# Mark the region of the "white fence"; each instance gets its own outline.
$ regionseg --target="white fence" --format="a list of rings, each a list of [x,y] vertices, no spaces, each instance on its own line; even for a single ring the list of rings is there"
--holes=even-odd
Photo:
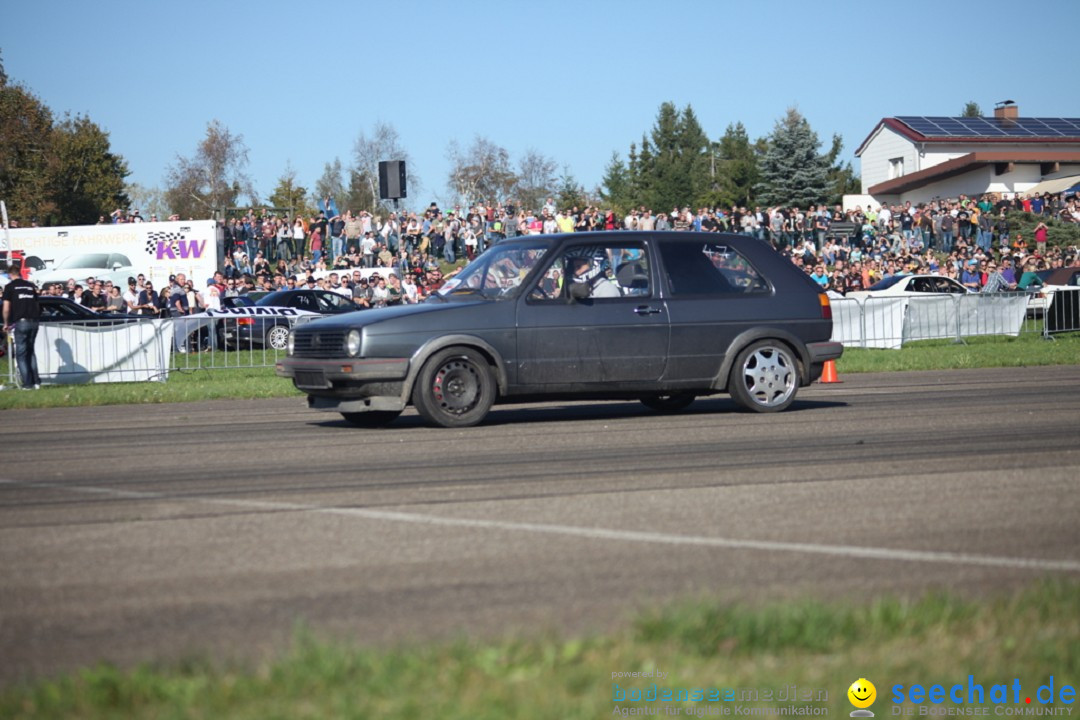
[[[204,316],[168,319],[97,320],[69,322],[42,322],[35,343],[35,354],[42,385],[166,380],[170,371],[178,371],[270,367],[285,354],[288,337],[296,325],[321,317],[317,315],[297,316],[232,316],[208,318]],[[8,336],[8,385],[14,388],[18,376],[13,339]]]
[[[1048,336],[1054,333],[1080,331],[1080,288],[1056,291],[1048,300],[1048,307],[1033,307],[1027,293],[1010,293],[884,297],[874,297],[861,300],[843,298],[832,300],[834,326],[832,339],[848,347],[898,349],[908,342],[935,339],[962,340],[969,337],[991,335],[1016,336],[1022,333],[1038,333]]]
[[[323,316],[317,315],[259,317],[240,316],[63,323],[42,322],[35,346],[42,384],[164,380],[170,371],[271,367],[285,355],[286,341],[294,326]],[[832,300],[834,326],[832,339],[852,348],[901,348],[905,342],[933,339],[957,340],[980,335],[1016,336],[1022,333],[1036,333],[1049,337],[1056,333],[1080,331],[1080,287],[1051,292],[1044,307],[1030,308],[1028,296],[1022,293],[917,296],[860,300],[843,298]],[[17,379],[12,342],[8,340],[7,384],[14,388]]]

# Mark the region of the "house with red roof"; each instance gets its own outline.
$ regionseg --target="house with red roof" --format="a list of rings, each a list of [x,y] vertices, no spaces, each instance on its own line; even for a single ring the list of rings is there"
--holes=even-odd
[[[1021,118],[1017,105],[1007,100],[996,108],[993,117],[935,117],[907,116],[883,118],[855,152],[861,163],[862,196],[845,197],[846,204],[867,203],[925,202],[936,198],[954,198],[960,195],[975,196],[989,192],[1007,196],[1062,192],[1080,182],[1080,118]]]

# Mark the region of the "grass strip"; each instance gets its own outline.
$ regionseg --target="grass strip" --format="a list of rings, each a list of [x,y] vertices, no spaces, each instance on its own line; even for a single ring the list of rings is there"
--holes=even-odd
[[[1043,581],[1021,590],[971,600],[949,593],[932,593],[912,599],[889,597],[860,603],[790,600],[748,607],[701,599],[659,607],[612,634],[569,638],[552,635],[487,642],[467,640],[381,650],[319,639],[311,632],[298,632],[290,650],[275,660],[254,665],[197,659],[172,667],[141,666],[127,671],[103,665],[61,677],[0,689],[0,718],[27,718],[350,718],[472,720],[597,718],[629,715],[624,710],[659,707],[659,714],[699,717],[722,713],[723,706],[780,707],[794,704],[777,700],[782,687],[828,694],[824,702],[794,702],[796,706],[826,707],[830,717],[845,717],[850,710],[845,691],[854,680],[865,676],[878,686],[877,717],[891,717],[890,687],[966,683],[970,674],[987,687],[1019,678],[1026,693],[1033,693],[1053,675],[1058,686],[1080,681],[1080,584],[1074,581]],[[672,688],[732,688],[744,699],[737,702],[614,702],[614,682],[624,691],[656,684]],[[613,673],[654,673],[653,678],[613,678]],[[774,691],[773,700],[762,699],[766,690]]]
[[[288,380],[276,377],[271,367],[247,367],[254,363],[268,362],[261,352],[244,353],[218,351],[194,356],[174,356],[174,368],[166,382],[120,383],[80,385],[47,386],[36,392],[21,392],[11,388],[0,392],[0,411],[5,409],[187,402],[215,399],[247,399],[302,396]],[[1047,340],[1040,335],[1029,334],[1018,337],[976,337],[962,344],[944,340],[915,342],[898,350],[848,348],[836,365],[839,373],[882,372],[912,370],[936,370],[1080,364],[1080,333],[1069,333]],[[5,357],[0,363],[0,378],[7,378],[7,361]],[[211,369],[196,369],[200,362]]]

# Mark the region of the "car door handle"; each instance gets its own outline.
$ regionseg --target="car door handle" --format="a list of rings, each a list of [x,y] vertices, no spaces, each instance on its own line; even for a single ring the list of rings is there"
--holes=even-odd
[[[635,308],[634,312],[639,315],[643,315],[658,314],[662,312],[661,308],[658,308],[645,305],[642,305]]]

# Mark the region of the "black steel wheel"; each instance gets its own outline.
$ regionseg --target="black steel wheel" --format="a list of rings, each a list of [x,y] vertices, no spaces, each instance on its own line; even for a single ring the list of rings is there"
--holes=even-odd
[[[434,354],[424,365],[416,379],[412,394],[412,402],[421,416],[430,423],[443,427],[467,427],[480,423],[487,414],[495,399],[496,385],[490,365],[480,353],[470,348],[448,348]]]

